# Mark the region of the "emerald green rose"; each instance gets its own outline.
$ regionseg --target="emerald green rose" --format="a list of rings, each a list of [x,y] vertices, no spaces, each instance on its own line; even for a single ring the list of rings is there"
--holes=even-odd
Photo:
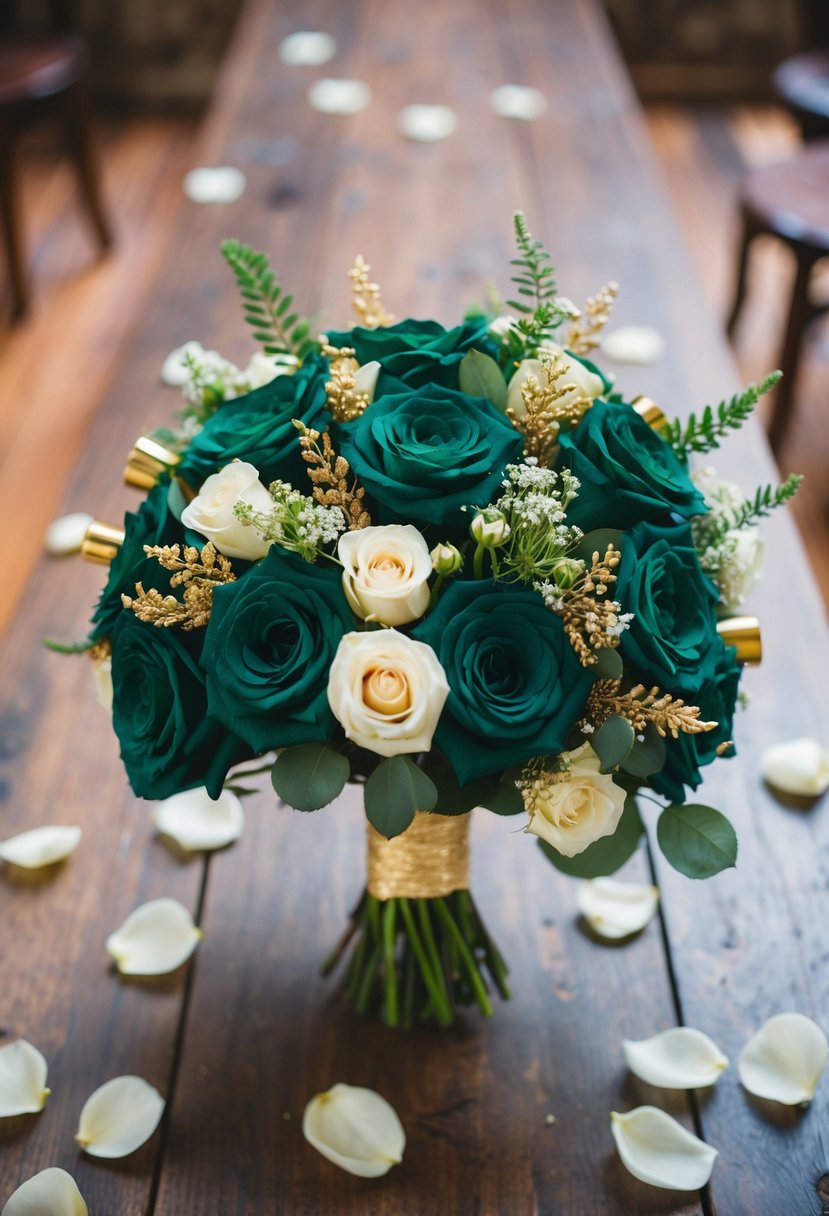
[[[236,735],[208,716],[206,688],[198,662],[180,636],[169,629],[160,629],[140,620],[131,612],[123,611],[112,633],[113,726],[120,742],[121,755],[133,791],[140,797],[161,800],[192,786],[205,785],[212,798],[218,798],[229,768],[251,754]]]
[[[449,681],[450,692],[435,734],[435,743],[450,762],[462,784],[522,763],[534,757],[560,753],[583,710],[594,677],[582,667],[566,636],[561,620],[546,607],[538,593],[518,586],[483,580],[454,583],[441,597],[435,610],[413,630],[413,636],[433,647]]]
[[[290,482],[304,490],[307,486],[306,469],[292,419],[297,418],[310,428],[325,429],[328,419],[325,409],[325,383],[328,376],[328,362],[312,355],[295,374],[279,376],[259,389],[223,404],[193,439],[177,471],[184,480],[197,491],[207,478],[235,459],[251,463],[258,469],[261,481],[266,485],[277,479]]]
[[[389,391],[388,381],[391,377],[399,383],[391,388],[396,391],[401,383],[412,388],[435,384],[454,389],[458,388],[458,366],[464,355],[473,347],[496,356],[497,351],[488,336],[486,318],[476,318],[448,331],[436,322],[408,319],[391,326],[372,329],[358,327],[348,331],[328,333],[330,344],[340,347],[347,346],[355,350],[357,360],[362,365],[375,360],[381,363],[381,373],[375,397]]]
[[[388,395],[375,401],[356,421],[341,428],[341,450],[372,500],[375,523],[429,523],[448,527],[464,524],[461,508],[470,504],[485,504],[498,494],[506,465],[520,457],[523,440],[508,420],[488,401],[432,384],[416,392]]]
[[[341,573],[334,567],[316,567],[273,545],[265,559],[238,580],[215,589],[201,662],[206,675],[209,713],[241,736],[257,753],[288,745],[327,740],[335,723],[327,698],[328,672],[342,635],[355,627],[343,590]]]
[[[733,722],[742,667],[737,661],[735,648],[726,646],[720,639],[717,659],[713,675],[695,695],[695,703],[699,706],[702,720],[718,723],[714,729],[696,734],[681,733],[677,739],[666,738],[666,762],[661,771],[649,778],[647,784],[657,792],[676,802],[685,801],[685,785],[695,790],[703,780],[700,769],[712,763],[718,756],[717,748],[732,740]],[[727,759],[736,754],[732,746],[724,754]]]
[[[578,497],[568,510],[568,523],[588,531],[602,527],[627,528],[644,520],[656,523],[667,523],[674,514],[686,519],[706,511],[705,501],[670,446],[626,403],[597,400],[574,429],[561,437],[558,467],[567,467],[582,482]]]
[[[632,612],[635,616],[621,638],[621,657],[633,668],[637,679],[648,685],[656,684],[665,692],[684,697],[696,693],[713,677],[723,648],[716,627],[717,590],[701,569],[688,524],[663,527],[642,523],[622,535],[619,543],[622,559],[619,567],[615,595],[625,613]]]

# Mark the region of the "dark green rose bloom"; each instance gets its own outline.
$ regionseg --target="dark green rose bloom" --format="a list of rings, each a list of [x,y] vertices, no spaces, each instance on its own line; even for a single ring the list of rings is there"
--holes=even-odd
[[[123,610],[112,634],[113,725],[120,743],[121,755],[133,791],[142,798],[163,799],[192,786],[205,785],[212,798],[218,798],[230,766],[251,755],[240,739],[208,715],[204,677],[194,656],[174,629],[159,628],[139,620],[133,613]]]
[[[325,383],[328,376],[328,362],[312,355],[294,375],[283,375],[250,393],[223,404],[193,439],[176,472],[197,491],[207,478],[236,458],[251,463],[258,469],[261,481],[266,485],[275,480],[288,481],[305,492],[308,484],[297,433],[291,421],[296,417],[310,428],[325,429],[329,419],[325,409]]]
[[[647,784],[657,792],[677,803],[685,800],[685,785],[695,790],[703,780],[700,770],[717,759],[717,747],[733,739],[733,722],[742,667],[736,660],[736,649],[725,645],[720,639],[719,652],[713,676],[700,688],[694,699],[701,711],[701,720],[717,722],[717,726],[709,731],[696,734],[681,733],[677,739],[666,738],[667,759],[662,770],[648,779]],[[730,758],[737,753],[732,746],[725,754],[725,758]]]
[[[342,589],[341,573],[334,567],[319,568],[274,545],[263,560],[237,581],[217,588],[213,594],[212,609],[201,661],[207,676],[208,707],[210,714],[240,735],[256,753],[295,744],[327,740],[335,721],[327,700],[328,672],[342,635],[355,626]]]
[[[149,559],[144,552],[144,545],[169,545],[182,541],[182,529],[167,506],[168,486],[166,482],[153,488],[136,513],[127,513],[124,520],[125,538],[117,553],[110,564],[108,577],[92,618],[92,639],[108,636],[124,611],[121,600],[122,594],[134,595],[136,582],[141,581],[146,589],[155,588],[166,594],[169,590],[170,573],[162,569],[156,559]]]
[[[599,400],[588,410],[579,425],[561,438],[558,466],[568,468],[582,482],[578,497],[568,509],[568,523],[588,531],[602,527],[627,528],[643,520],[658,523],[668,523],[673,514],[685,519],[706,512],[704,499],[669,445],[627,404]]]
[[[341,428],[341,450],[376,507],[372,512],[375,523],[408,522],[453,525],[466,524],[460,507],[487,503],[499,493],[505,465],[520,458],[524,439],[489,401],[431,384],[417,392],[388,395],[376,401],[358,420]]]
[[[534,757],[562,752],[568,735],[581,715],[594,677],[582,667],[566,636],[561,620],[545,606],[539,594],[514,584],[496,584],[489,580],[455,583],[442,595],[435,610],[413,630],[413,636],[433,647],[449,680],[450,692],[435,734],[435,743],[451,763],[461,784],[524,763]]]
[[[716,629],[718,592],[701,569],[688,524],[663,527],[642,523],[623,534],[619,543],[622,555],[615,592],[623,612],[635,614],[630,626],[621,636],[621,656],[642,683],[659,686],[664,692],[683,697],[695,693],[713,678],[723,648]]]
[[[458,366],[464,355],[473,347],[495,356],[498,352],[488,337],[486,318],[476,318],[450,330],[431,320],[423,321],[408,319],[391,326],[372,329],[357,327],[349,331],[328,333],[329,342],[337,347],[347,346],[353,348],[360,365],[377,360],[381,365],[381,375],[375,398],[389,390],[384,382],[387,377],[414,388],[435,383],[454,390],[458,388]]]

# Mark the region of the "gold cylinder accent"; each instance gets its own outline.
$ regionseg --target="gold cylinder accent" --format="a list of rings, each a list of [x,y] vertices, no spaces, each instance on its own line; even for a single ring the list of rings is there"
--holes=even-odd
[[[736,647],[738,663],[757,665],[762,661],[762,641],[760,624],[755,616],[735,616],[718,621],[717,630],[723,640],[727,645]]]
[[[438,898],[469,887],[469,830],[471,814],[449,815],[417,812],[407,832],[388,840],[368,824],[368,872],[367,887],[370,894],[383,901],[393,898]]]
[[[87,560],[101,564],[109,564],[117,553],[125,537],[125,531],[123,527],[112,525],[99,521],[93,521],[88,527],[84,540],[81,546],[81,555]]]
[[[659,406],[650,398],[646,396],[639,396],[633,400],[632,405],[636,411],[651,428],[658,431],[666,425],[668,420]]]
[[[172,470],[180,463],[181,455],[148,436],[141,436],[136,442],[129,455],[123,474],[124,481],[130,486],[147,491],[153,488],[163,474]]]

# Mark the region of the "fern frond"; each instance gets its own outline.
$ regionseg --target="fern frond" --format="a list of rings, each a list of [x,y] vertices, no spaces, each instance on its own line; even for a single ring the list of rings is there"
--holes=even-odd
[[[571,307],[558,299],[556,276],[550,257],[542,242],[532,237],[523,212],[517,211],[514,215],[514,225],[518,256],[510,261],[517,270],[511,281],[516,285],[516,294],[524,299],[509,299],[506,304],[521,315],[509,335],[509,357],[513,358],[535,353],[543,340],[550,337],[553,331],[572,315]]]
[[[686,464],[690,452],[704,453],[716,449],[729,431],[738,429],[752,413],[759,399],[777,384],[783,374],[779,371],[770,372],[759,384],[749,384],[743,391],[720,403],[716,407],[706,406],[699,416],[693,414],[684,422],[674,419],[662,433],[681,460]]]
[[[221,252],[234,274],[239,289],[245,319],[252,329],[254,338],[262,344],[266,354],[292,354],[302,360],[318,348],[318,343],[309,338],[312,326],[293,309],[293,296],[284,292],[269,264],[266,254],[259,252],[235,239],[227,239],[222,243]]]
[[[755,519],[768,516],[777,508],[794,497],[803,479],[802,475],[793,473],[779,486],[767,485],[758,487],[753,498],[748,498],[738,507],[718,513],[711,519],[710,525],[706,526],[706,519],[701,520],[704,547],[709,548],[720,543],[727,533],[747,526]]]

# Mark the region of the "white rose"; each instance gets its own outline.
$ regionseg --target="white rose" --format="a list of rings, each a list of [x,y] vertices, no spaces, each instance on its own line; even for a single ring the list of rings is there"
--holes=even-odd
[[[97,701],[102,707],[111,712],[113,703],[112,661],[110,656],[96,660],[94,664],[94,677]]]
[[[564,856],[572,857],[582,852],[598,839],[615,833],[624,808],[626,792],[614,783],[611,774],[600,774],[600,759],[588,742],[579,748],[563,756],[570,761],[568,772],[547,790],[536,795],[526,830],[542,838]]]
[[[488,333],[492,336],[502,341],[506,341],[510,333],[516,326],[516,322],[513,317],[503,314],[495,317],[489,324],[488,329]]]
[[[349,603],[355,614],[363,619],[371,618],[391,627],[415,621],[425,613],[430,597],[428,580],[432,572],[432,564],[427,544],[420,532],[413,525],[393,525],[370,527],[344,533],[338,541],[338,554],[343,566],[343,587]]]
[[[284,371],[284,363],[275,357],[266,355],[261,352],[256,352],[251,358],[247,366],[241,374],[241,378],[248,388],[252,391],[264,386],[269,383]]]
[[[431,647],[390,629],[348,633],[342,638],[331,666],[327,692],[330,706],[348,738],[360,746],[383,756],[428,751],[449,690],[445,673]]]
[[[600,376],[592,372],[577,359],[564,352],[563,348],[552,342],[547,341],[542,344],[542,352],[560,355],[559,364],[565,368],[565,373],[558,383],[562,384],[574,384],[574,389],[560,398],[557,404],[564,407],[584,396],[592,401],[604,391],[604,384]],[[523,385],[530,376],[535,376],[543,388],[547,386],[547,376],[539,359],[525,359],[520,362],[508,385],[507,406],[513,409],[517,417],[523,417],[526,411],[521,389]]]
[[[367,395],[369,404],[373,402],[377,382],[381,367],[380,362],[375,360],[358,367],[354,373],[354,386],[355,392]]]
[[[198,532],[214,544],[217,550],[227,557],[255,561],[266,555],[269,545],[252,526],[243,524],[234,513],[234,506],[239,502],[247,503],[258,511],[268,513],[273,509],[273,502],[266,488],[259,480],[258,470],[250,463],[235,461],[204,482],[196,498],[191,501],[182,513],[181,520],[184,526]]]
[[[741,506],[744,500],[744,494],[736,483],[718,477],[715,469],[710,465],[691,471],[691,480],[703,495],[709,510],[716,514]]]

